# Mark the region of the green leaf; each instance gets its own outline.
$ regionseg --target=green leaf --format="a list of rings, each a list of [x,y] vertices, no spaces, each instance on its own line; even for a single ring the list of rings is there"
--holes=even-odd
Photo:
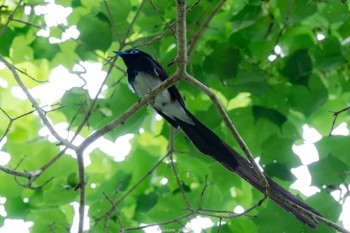
[[[256,218],[253,219],[253,222],[255,222],[257,228],[257,232],[261,233],[282,232],[289,233],[293,233],[302,232],[303,224],[296,219],[293,215],[287,212],[277,205],[271,201],[264,201],[265,207],[260,207]],[[286,227],[286,222],[287,224],[294,227]],[[267,202],[267,206],[265,203]]]
[[[230,20],[232,23],[232,27],[234,30],[238,30],[249,26],[255,23],[261,14],[262,12],[262,7],[258,5],[251,4],[247,4],[245,8],[240,11],[239,13],[232,17],[232,19]]]
[[[70,70],[71,69],[72,69],[75,64],[77,60],[81,59],[75,51],[77,46],[77,45],[74,41],[68,40],[58,45],[61,52],[57,54],[56,55],[52,60],[51,65],[53,66],[57,66],[61,65],[65,67]]]
[[[348,166],[343,162],[337,158],[331,155],[330,155],[325,158],[321,159],[316,163],[310,164],[309,167],[311,173],[313,178],[312,181],[313,184],[321,188],[325,186],[333,186],[337,187],[340,185],[345,183],[345,180],[347,176],[346,172],[349,170],[349,166]],[[325,173],[327,174],[325,177]]]
[[[284,66],[280,71],[280,73],[284,75],[286,77],[290,79],[288,80],[294,84],[297,84],[306,86],[308,82],[308,79],[311,73],[312,69],[312,62],[307,50],[306,49],[302,49],[297,51],[291,55],[286,57],[285,60]]]
[[[118,27],[121,23],[123,23],[127,21],[125,20],[129,17],[128,16],[133,9],[133,7],[131,3],[131,1],[121,1],[117,2],[113,0],[107,0],[106,3],[107,4],[108,4],[109,11],[110,11],[112,15],[114,20],[116,21]],[[100,7],[100,10],[106,15],[108,15],[106,9],[106,8],[102,3]],[[134,4],[137,5],[139,4]]]
[[[154,192],[152,192],[148,194],[142,194],[137,197],[137,204],[136,211],[139,212],[147,212],[154,207],[157,203],[158,197],[156,193]]]
[[[264,164],[270,164],[275,163],[282,164],[289,167],[289,169],[293,167],[295,167],[300,164],[300,162],[296,155],[294,153],[292,149],[293,143],[294,145],[294,140],[293,140],[289,138],[283,138],[275,134],[276,135],[272,135],[265,140],[261,146],[261,163]]]
[[[271,163],[264,167],[265,174],[266,173],[268,176],[273,177],[277,177],[282,180],[287,181],[294,181],[295,179],[292,173],[291,172],[290,167],[287,167],[286,165],[279,163]]]
[[[309,17],[317,12],[317,5],[312,3],[309,3],[305,1],[295,1],[297,2],[293,2],[293,4],[286,4],[287,6],[286,13],[289,12],[289,14],[288,23],[293,24],[297,24],[301,21],[308,18]]]
[[[50,37],[59,39],[60,41],[64,32],[64,28],[63,30],[62,26],[59,26],[55,27],[51,27],[50,30]]]
[[[31,208],[30,207],[29,203],[25,203],[22,197],[18,196],[15,197],[7,199],[4,205],[5,208],[8,216],[12,218],[21,218],[29,213]]]
[[[268,119],[275,124],[276,124],[280,129],[285,122],[286,122],[287,118],[276,110],[274,109],[265,108],[260,106],[253,106],[252,108],[252,112],[255,119],[255,121],[257,121],[262,118],[264,118]]]
[[[90,194],[86,199],[90,202],[95,202],[101,200],[101,194],[104,193],[111,197],[118,191],[126,191],[131,182],[133,177],[135,176],[134,172],[124,171],[119,166],[119,170],[115,171],[111,174],[112,173],[105,174],[102,169],[100,173],[95,172],[91,172],[91,167],[88,171],[89,179],[89,184],[95,184],[96,188],[92,189],[91,187],[87,187],[87,190],[89,190]],[[108,200],[104,208],[108,209]]]
[[[0,45],[1,43],[0,50],[0,54],[2,54],[4,56],[9,56],[11,46],[12,42],[15,37],[16,34],[15,33],[11,28],[7,28],[4,32],[0,38]],[[3,28],[3,25],[2,26]]]
[[[276,134],[280,130],[277,125],[270,120],[265,117],[261,117],[257,122],[252,113],[253,112],[251,107],[246,107],[244,108],[240,108],[232,110],[228,113],[230,118],[234,124],[238,126],[237,129],[241,136],[249,146],[250,150],[254,154],[260,153],[260,149],[261,145],[266,139],[272,135]],[[255,129],[253,130],[246,130],[248,129]]]
[[[152,156],[158,157],[161,155],[165,154],[167,149],[167,139],[164,139],[166,138],[160,136],[156,137],[156,136],[147,132],[144,132],[143,134],[137,135],[132,139],[132,143],[135,144],[135,142],[138,142],[138,146],[142,147],[142,149],[146,151]]]
[[[337,67],[345,62],[345,59],[343,55],[341,50],[342,50],[340,42],[337,38],[333,36],[330,36],[325,39],[321,41],[315,50],[314,54],[316,62],[316,65],[320,70],[325,71],[330,71],[336,69]]]
[[[51,206],[55,206],[65,204],[67,204],[75,200],[75,199],[79,194],[78,192],[73,189],[68,189],[66,188],[67,182],[67,180],[62,177],[58,178],[57,178],[50,182],[50,187],[48,186],[43,196],[43,205]]]
[[[203,64],[203,71],[209,74],[215,74],[215,76],[221,80],[225,80],[231,78],[236,75],[238,66],[241,60],[241,56],[239,50],[233,48],[228,44],[217,44],[212,48],[214,49],[212,53],[205,57]]]
[[[65,213],[61,210],[57,208],[40,208],[36,209],[33,209],[28,217],[28,219],[36,223],[31,229],[32,232],[47,232],[51,230],[55,231],[56,232],[65,232],[68,227],[68,230],[70,226],[67,220],[66,221]]]
[[[319,195],[314,195],[308,199],[307,204],[316,207],[317,211],[318,211],[328,219],[332,221],[337,221],[342,211],[342,209],[340,203],[336,200],[334,198],[329,192],[328,190],[322,190],[322,191],[317,194]],[[333,229],[325,225],[319,223],[320,231],[323,227],[323,229],[328,229],[323,232],[327,232]]]
[[[221,125],[222,121],[221,117],[220,119],[218,112],[215,118],[213,115],[207,113],[209,112],[213,113],[213,114],[217,112],[217,110],[214,105],[210,105],[208,109],[199,111],[196,112],[195,116],[209,128],[213,130],[215,130]]]
[[[129,90],[128,86],[124,83],[120,83],[113,91],[111,98],[109,93],[105,99],[98,99],[95,110],[95,114],[91,117],[90,122],[94,127],[100,127],[110,122],[118,117],[134,104],[136,103],[138,99],[136,95]],[[121,125],[120,125],[107,135],[105,136],[109,139],[114,140],[119,136],[129,133],[138,133],[143,124],[147,121],[144,119],[150,115],[146,106],[136,113],[125,122]],[[107,111],[112,114],[107,115],[104,113]]]
[[[307,50],[311,48],[315,45],[316,41],[314,34],[310,28],[305,27],[298,25],[290,27],[289,27],[283,34],[280,40],[279,44],[283,52],[283,54],[290,55],[294,54],[300,50],[302,51],[301,54],[307,52],[304,50]],[[308,58],[303,58],[306,59]]]
[[[350,31],[348,29],[350,26],[350,19],[347,20],[342,24],[341,25],[337,30],[340,35],[342,39],[345,39],[349,37],[350,35]]]
[[[320,4],[320,13],[323,17],[327,18],[330,23],[344,22],[345,21],[348,19],[349,19],[349,12],[346,4],[342,4],[338,2],[330,1],[326,2],[328,3],[324,3]]]
[[[82,44],[84,51],[92,51],[99,50],[106,51],[110,46],[112,42],[112,35],[111,26],[106,17],[101,13],[93,16],[90,15],[81,17],[81,18],[77,25],[79,29],[80,33],[79,39],[81,40]]]
[[[73,188],[77,186],[76,185],[78,184],[78,177],[76,172],[74,172],[70,174],[67,179],[67,185],[68,185]]]
[[[70,2],[73,0],[56,0],[55,3],[55,4],[65,6],[69,7],[67,6],[71,6],[72,3]]]
[[[288,87],[289,91],[289,95],[286,97],[289,103],[292,108],[303,113],[306,117],[310,117],[310,115],[319,110],[324,104],[327,100],[328,94],[327,90],[321,80],[318,76],[311,75],[309,79],[308,87],[304,86],[300,86],[298,85],[291,88]]]
[[[33,52],[32,48],[30,48],[29,44],[34,40],[34,36],[16,36],[13,40],[12,44],[11,57],[13,61],[13,62],[18,63],[23,62],[28,60],[32,60],[33,56]]]
[[[228,223],[228,225],[230,229],[227,231],[225,232],[239,232],[252,233],[256,233],[257,231],[257,227],[252,220],[253,219],[242,217],[238,217],[236,218],[232,218]]]
[[[256,67],[249,67],[249,69],[238,69],[238,71],[237,76],[233,79],[228,79],[227,81],[229,86],[234,90],[238,92],[247,92],[258,95],[262,94],[271,90],[270,86],[267,83],[265,79],[265,72],[262,70]]]
[[[315,143],[315,145],[319,153],[320,158],[322,159],[327,158],[330,154],[343,162],[341,163],[345,163],[349,168],[350,166],[350,162],[347,156],[347,151],[348,147],[350,144],[350,138],[347,136],[332,136],[330,137],[324,137],[319,141]]]
[[[64,107],[60,111],[65,115],[69,122],[70,121],[71,121],[71,125],[74,126],[78,125],[83,119],[85,115],[84,114],[87,110],[88,109],[87,104],[88,103],[90,99],[87,90],[85,90],[81,88],[73,88],[67,91],[66,91],[61,100],[61,102]]]

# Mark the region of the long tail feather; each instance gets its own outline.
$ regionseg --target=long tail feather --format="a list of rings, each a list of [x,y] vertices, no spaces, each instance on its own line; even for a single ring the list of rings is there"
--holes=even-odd
[[[192,119],[195,124],[189,124],[180,120],[176,121],[179,126],[196,147],[203,153],[210,156],[226,167],[228,169],[236,173],[245,180],[261,192],[265,193],[265,188],[262,184],[251,165],[250,162],[229,146],[188,111],[186,110],[188,114]],[[312,228],[317,228],[317,221],[307,213],[310,212],[321,217],[321,214],[276,183],[270,178],[266,176],[270,188],[269,196],[273,201],[287,211],[293,214],[302,222]]]
[[[190,116],[195,124],[193,125],[180,120],[176,120],[179,126],[196,147],[201,152],[212,157],[219,162],[225,166],[228,170],[234,171],[239,165],[237,161],[233,155],[232,157],[232,149],[224,142],[214,133],[203,124],[188,111],[186,110],[188,115]]]

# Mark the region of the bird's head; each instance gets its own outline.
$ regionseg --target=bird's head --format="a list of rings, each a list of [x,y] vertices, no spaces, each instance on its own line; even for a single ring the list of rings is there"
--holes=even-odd
[[[141,51],[137,49],[129,49],[131,50],[121,51],[112,51],[116,54],[122,58],[124,62],[127,66],[133,62],[137,60],[142,57],[149,56],[148,54]]]

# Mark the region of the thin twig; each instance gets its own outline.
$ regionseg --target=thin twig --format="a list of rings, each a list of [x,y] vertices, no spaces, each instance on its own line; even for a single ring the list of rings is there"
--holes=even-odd
[[[46,169],[47,169],[55,163],[65,152],[67,148],[67,147],[61,151],[52,159],[44,165],[41,167],[33,171],[27,172],[20,172],[16,170],[21,162],[22,162],[24,158],[22,158],[20,162],[18,164],[15,169],[11,169],[4,166],[0,165],[0,170],[8,174],[16,176],[15,177],[15,179],[18,184],[24,187],[32,189],[39,189],[41,188],[53,179],[54,178],[51,178],[39,186],[32,186],[32,183],[42,175]],[[17,177],[23,177],[28,179],[28,183],[23,183],[18,181]]]
[[[38,190],[41,189],[47,184],[54,179],[52,178],[54,177],[52,177],[47,180],[42,184],[37,186],[33,186],[31,181],[29,178],[29,182],[25,183],[22,183],[19,181],[17,176],[14,177],[14,178],[17,184],[23,187],[34,190]]]
[[[147,0],[142,0],[142,1],[135,14],[135,15],[132,20],[129,26],[128,27],[125,35],[124,38],[120,44],[120,47],[123,47],[126,40],[127,39],[134,24],[146,1]]]
[[[154,4],[153,0],[150,0],[151,6],[152,6],[154,10],[159,12],[161,10]]]
[[[23,23],[23,24],[34,27],[38,29],[42,29],[45,28],[39,25],[35,25],[35,24],[20,20],[12,18],[11,20],[15,22]]]
[[[45,81],[38,80],[33,77],[26,72],[26,70],[22,70],[16,67],[15,67],[17,71],[25,75],[29,78],[35,82],[40,83],[46,83],[49,81],[47,80],[43,80]]]
[[[121,42],[121,38],[120,37],[116,26],[114,21],[110,10],[109,5],[108,5],[106,0],[103,0],[107,13],[107,14],[109,18],[109,20],[112,26],[113,31],[117,40],[119,41],[119,44]]]
[[[4,139],[10,130],[11,126],[12,126],[13,122],[19,119],[29,115],[35,112],[35,110],[30,111],[13,118],[11,117],[10,116],[4,109],[0,107],[0,111],[4,113],[4,114],[9,120],[9,122],[3,134],[0,138],[0,142]],[[63,107],[64,106],[60,106],[54,109],[52,109],[48,111],[44,111],[43,108],[46,106],[40,108],[46,113],[55,111]]]
[[[115,193],[114,192],[113,198],[109,198],[108,195],[103,192],[103,194],[105,197],[109,202],[112,206],[113,210],[116,215],[116,217],[121,229],[125,228],[124,227],[123,224],[121,220],[115,204],[114,200],[116,196],[119,192],[120,186],[122,185],[119,185],[119,187]],[[107,215],[106,218],[105,228],[105,232],[108,232],[108,220],[110,215]]]
[[[13,76],[20,87],[25,94],[26,96],[33,106],[38,113],[41,119],[44,124],[49,130],[52,135],[62,144],[74,150],[76,148],[73,144],[68,142],[68,140],[62,138],[56,131],[49,121],[44,112],[25,86],[18,74],[15,67],[4,59],[1,55],[0,57],[0,61],[6,65],[13,75]]]
[[[77,157],[78,171],[79,182],[75,190],[80,189],[79,208],[79,218],[78,229],[78,233],[83,233],[84,220],[85,208],[85,194],[86,190],[85,171],[84,166],[83,151],[79,150],[77,150],[76,153]]]
[[[140,230],[148,228],[154,226],[160,226],[169,224],[173,223],[178,222],[183,219],[186,219],[194,214],[190,213],[186,213],[188,214],[185,214],[173,219],[165,221],[152,224],[149,224],[137,227],[124,228],[123,230],[125,231],[129,231]]]
[[[170,148],[169,152],[170,162],[172,169],[174,175],[179,189],[182,196],[186,205],[187,210],[188,209],[192,209],[190,203],[184,190],[183,185],[178,175],[176,167],[174,161],[173,157],[174,145],[174,129],[172,126],[171,130],[170,134],[171,134],[169,142]]]
[[[194,48],[200,37],[204,31],[208,26],[210,22],[217,13],[222,6],[226,1],[227,0],[221,0],[214,9],[208,17],[204,23],[198,31],[193,37],[190,46],[189,44],[188,53],[188,57],[191,54]]]
[[[334,129],[335,124],[338,116],[339,114],[346,111],[350,109],[350,106],[349,106],[345,108],[340,110],[341,111],[335,111],[337,112],[329,111],[333,113],[333,117],[334,117],[332,124],[331,129],[329,133],[329,137],[333,136],[332,135],[332,132]]]
[[[220,233],[220,231],[222,223],[222,218],[219,218],[219,222],[218,226],[217,233]]]
[[[131,193],[148,177],[152,174],[157,167],[161,164],[163,160],[169,156],[169,153],[168,153],[165,155],[160,159],[158,161],[141,179],[133,186],[123,195],[115,202],[115,206],[117,206],[119,204]],[[103,218],[107,215],[109,215],[113,212],[114,208],[111,208],[103,215],[99,217],[98,217],[96,221],[98,221]]]
[[[40,168],[39,169],[43,172],[51,166],[60,158],[65,154],[65,152],[68,148],[66,147],[62,150],[55,156],[53,158]]]
[[[8,19],[3,26],[0,31],[0,37],[2,36],[9,23],[13,20],[13,17],[16,12],[21,4],[23,0],[19,0],[19,1],[16,6],[12,13],[9,15]]]
[[[129,44],[137,42],[141,40],[148,39],[148,38],[152,38],[151,40],[145,43],[143,43],[142,46],[154,44],[153,43],[160,40],[166,35],[171,32],[173,32],[174,27],[176,26],[177,20],[175,20],[175,21],[171,23],[167,26],[166,30],[165,30],[161,33],[156,35],[143,37],[143,38],[136,39],[135,41],[128,43]],[[201,0],[198,0],[195,2],[190,6],[186,9],[186,14],[187,14],[194,9],[194,7],[198,5],[199,4]],[[137,47],[141,46],[141,45],[137,45]]]
[[[289,21],[290,14],[292,6],[292,0],[288,0],[287,6],[287,10],[282,27],[278,35],[276,40],[274,48],[275,47],[278,45],[278,44],[282,36],[288,25]]]
[[[202,209],[202,205],[204,196],[204,194],[208,186],[208,175],[206,175],[205,178],[205,184],[201,192],[200,197],[198,208],[201,209]]]
[[[108,70],[105,78],[101,84],[99,89],[95,97],[92,101],[90,106],[83,120],[79,125],[74,135],[70,141],[72,143],[79,134],[83,128],[89,120],[90,117],[97,102],[98,98],[98,96],[102,93],[103,87],[107,81],[111,73],[113,68],[116,61],[116,57],[112,60],[111,65]],[[86,148],[80,148],[80,150],[84,150]]]

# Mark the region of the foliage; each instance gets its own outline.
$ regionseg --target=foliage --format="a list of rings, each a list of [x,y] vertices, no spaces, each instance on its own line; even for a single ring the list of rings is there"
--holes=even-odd
[[[321,159],[309,165],[313,185],[321,191],[308,199],[296,190],[290,191],[302,198],[329,219],[338,222],[344,197],[335,201],[330,192],[349,185],[350,160],[348,154],[349,136],[328,136],[333,120],[331,111],[338,111],[347,107],[350,95],[349,67],[350,51],[350,24],[349,3],[335,0],[326,1],[276,0],[228,0],[215,12],[218,2],[207,0],[188,0],[187,35],[189,46],[195,46],[190,55],[189,70],[193,76],[214,91],[251,151],[258,157],[267,174],[288,189],[295,179],[290,170],[303,164],[291,149],[294,144],[302,144],[302,126],[306,124],[321,133],[322,139],[315,144]],[[38,7],[48,8],[49,4],[42,0],[28,0],[15,5],[6,1],[0,4],[0,54],[14,66],[26,88],[30,91],[47,84],[56,67],[61,66],[82,79],[86,79],[83,61],[104,65],[105,76],[94,77],[94,83],[104,87],[99,95],[92,95],[85,84],[72,86],[67,90],[57,88],[63,95],[45,107],[42,103],[46,96],[35,96],[56,130],[64,124],[64,131],[58,131],[62,138],[72,139],[74,134],[79,135],[72,143],[78,147],[80,138],[85,138],[123,113],[139,99],[128,90],[124,64],[120,61],[108,63],[113,50],[122,50],[136,46],[153,55],[161,62],[170,74],[176,70],[175,65],[165,66],[174,60],[176,53],[176,39],[174,35],[176,15],[175,1],[140,1],[84,0],[56,1],[56,4],[72,10],[65,22],[48,27],[45,15],[37,14]],[[110,156],[118,156],[117,151],[110,155],[97,148],[86,156],[92,160],[85,168],[86,186],[86,203],[89,207],[90,228],[92,232],[116,232],[122,229],[139,232],[141,224],[169,222],[161,226],[164,232],[171,229],[179,229],[198,214],[185,211],[183,192],[194,209],[201,205],[204,209],[232,210],[238,205],[247,209],[263,198],[259,192],[210,158],[200,155],[182,133],[176,133],[174,155],[176,172],[166,157],[171,130],[167,123],[156,120],[154,112],[144,108],[103,137],[114,142],[117,138],[128,133],[133,133],[132,148],[123,162],[117,162]],[[8,219],[18,218],[35,222],[30,232],[67,232],[71,228],[74,212],[71,202],[79,202],[77,159],[47,133],[42,133],[45,126],[27,98],[21,98],[15,92],[20,87],[7,67],[0,66],[0,122],[1,156],[10,156],[9,162],[0,167],[0,196],[6,198],[4,206]],[[270,201],[266,201],[247,216],[221,220],[215,216],[210,219],[215,223],[210,232],[310,232],[308,228]],[[202,121],[233,147],[241,151],[208,97],[201,91],[181,80],[177,85],[186,100],[188,108]],[[39,177],[15,177],[7,168],[26,174],[44,167]],[[335,127],[343,122],[350,123],[349,112],[338,115]],[[66,39],[66,31],[74,27],[80,32],[79,37]],[[38,36],[39,28],[47,28],[49,36]],[[325,225],[320,225],[320,232],[336,232]],[[286,230],[286,224],[294,227]],[[0,217],[0,226],[5,222]]]

